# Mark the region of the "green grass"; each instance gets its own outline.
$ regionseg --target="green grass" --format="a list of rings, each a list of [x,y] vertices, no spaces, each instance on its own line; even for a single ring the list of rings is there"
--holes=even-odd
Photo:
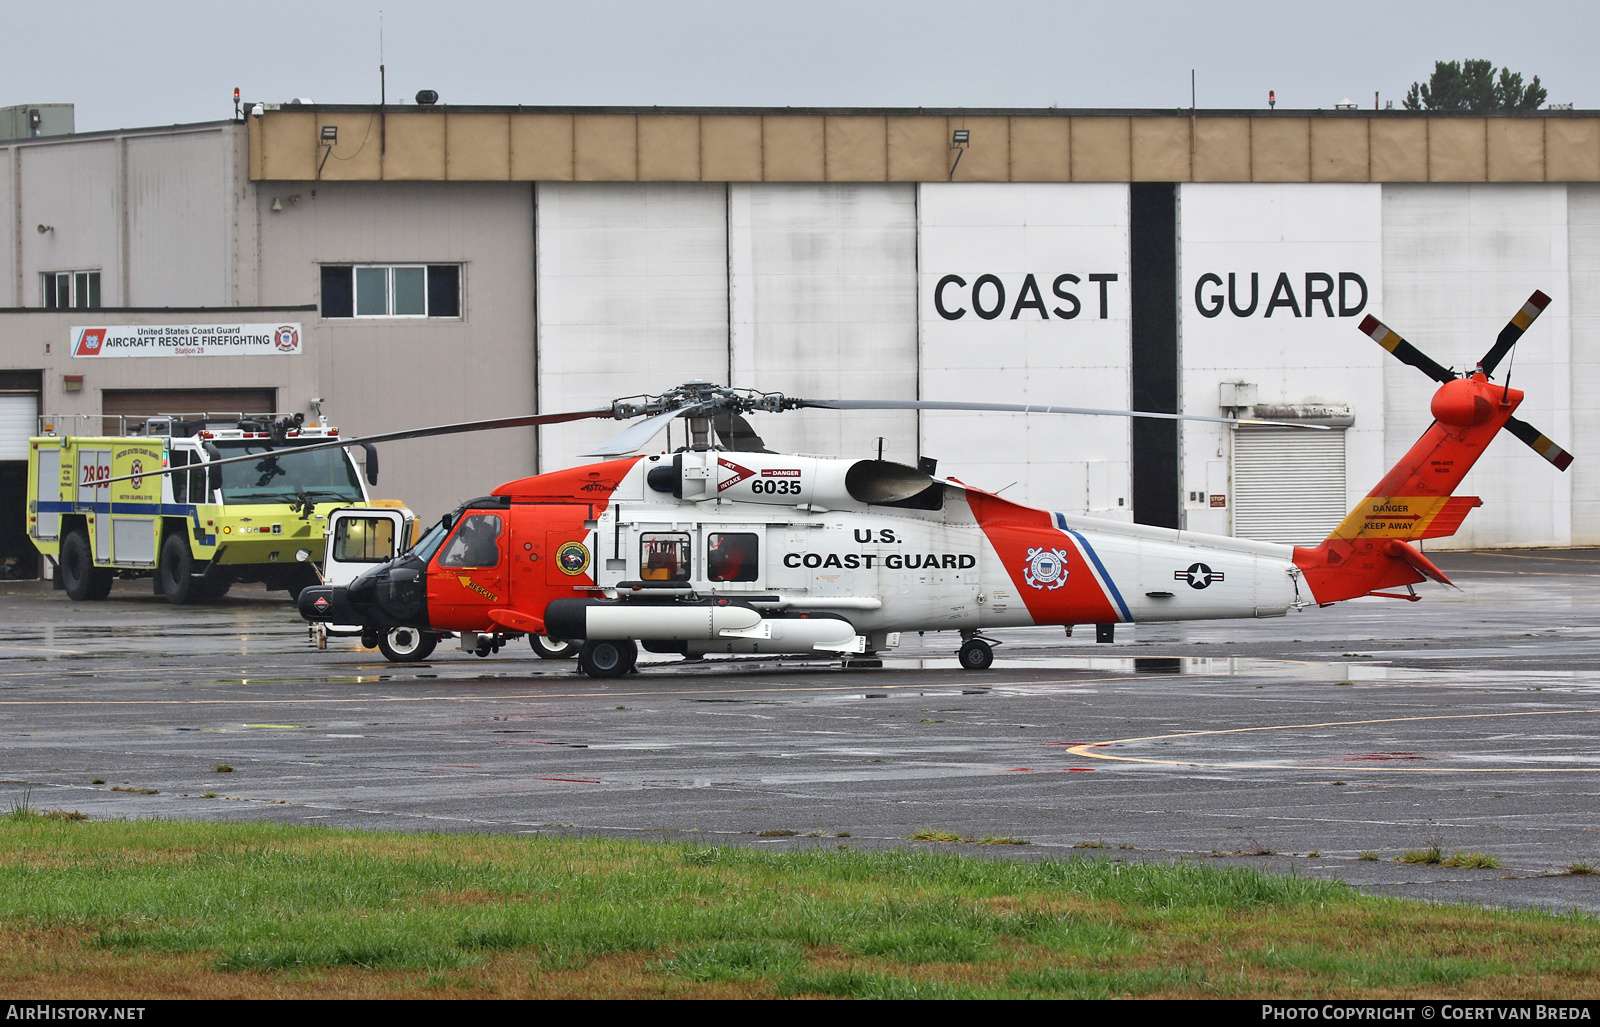
[[[105,981],[101,994],[121,994],[139,974],[167,982],[150,993],[224,996],[370,994],[533,996],[606,995],[917,997],[1025,997],[1586,994],[1600,968],[1600,921],[1436,906],[1361,896],[1336,883],[1188,862],[1161,865],[1090,858],[1019,861],[967,857],[931,849],[766,851],[603,840],[497,836],[377,834],[269,825],[72,821],[24,808],[0,817],[0,986],[37,995]]]

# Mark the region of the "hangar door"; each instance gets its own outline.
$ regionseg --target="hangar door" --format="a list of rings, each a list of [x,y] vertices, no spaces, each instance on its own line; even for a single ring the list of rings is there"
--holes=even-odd
[[[39,556],[27,536],[27,480],[28,438],[36,433],[39,410],[39,373],[0,373],[0,578],[35,578],[40,572]]]
[[[114,415],[120,415],[132,424],[155,414],[237,413],[259,414],[276,412],[276,388],[257,389],[104,390],[102,394],[102,413],[107,416],[106,432],[116,432]]]
[[[1290,428],[1241,426],[1234,434],[1232,479],[1234,536],[1293,545],[1313,545],[1322,542],[1348,511],[1345,481],[1345,431],[1341,428],[1319,431]]]

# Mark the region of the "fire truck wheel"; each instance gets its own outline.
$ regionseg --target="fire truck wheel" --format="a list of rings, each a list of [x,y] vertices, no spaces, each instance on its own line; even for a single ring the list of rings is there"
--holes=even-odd
[[[163,593],[172,604],[186,604],[201,598],[201,590],[192,575],[193,558],[187,541],[182,534],[175,533],[167,536],[163,544],[157,573],[160,579]]]
[[[981,670],[988,669],[992,664],[994,659],[993,648],[987,643],[978,639],[971,639],[962,645],[958,653],[959,662],[964,669],[973,670]]]
[[[532,649],[539,658],[548,660],[569,659],[576,657],[581,649],[581,643],[530,633],[529,638]]]
[[[431,633],[408,627],[392,629],[378,637],[378,647],[387,660],[398,663],[419,662],[427,659],[435,649],[437,637]]]
[[[70,598],[76,601],[104,599],[109,594],[113,580],[113,574],[109,569],[95,568],[87,532],[81,529],[73,529],[62,541],[59,553],[59,560],[64,588]]]
[[[621,677],[633,669],[637,656],[637,645],[631,640],[591,640],[584,643],[579,656],[579,667],[588,676],[596,678]]]

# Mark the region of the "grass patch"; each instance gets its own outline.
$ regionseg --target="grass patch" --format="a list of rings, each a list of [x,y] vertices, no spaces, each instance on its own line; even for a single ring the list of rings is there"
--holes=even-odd
[[[1362,896],[1339,884],[1243,868],[1080,859],[988,860],[928,849],[767,851],[758,849],[543,837],[383,834],[273,825],[65,820],[17,808],[0,819],[0,985],[13,994],[218,998],[283,997],[918,997],[1575,997],[1589,993],[1600,969],[1600,922],[1592,918],[1449,907]]]
[[[1497,857],[1477,851],[1467,852],[1458,851],[1446,858],[1439,864],[1446,867],[1469,868],[1502,868],[1502,863]]]
[[[1568,866],[1563,874],[1569,876],[1590,876],[1599,873],[1592,865],[1580,863],[1576,863]]]
[[[1437,844],[1427,849],[1417,850],[1406,850],[1394,858],[1394,862],[1405,864],[1434,865],[1440,865],[1443,861],[1442,850]]]

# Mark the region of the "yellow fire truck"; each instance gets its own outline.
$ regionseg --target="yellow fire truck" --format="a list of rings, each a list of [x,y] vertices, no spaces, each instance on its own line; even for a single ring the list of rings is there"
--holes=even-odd
[[[35,546],[55,564],[61,585],[74,600],[105,599],[115,577],[154,577],[155,590],[176,604],[221,596],[236,582],[258,582],[293,595],[316,581],[315,570],[295,558],[302,547],[321,562],[329,510],[353,506],[401,506],[393,501],[371,501],[366,486],[377,481],[377,451],[366,446],[365,481],[344,447],[296,453],[297,446],[339,437],[337,427],[305,423],[302,415],[190,414],[115,422],[119,434],[71,435],[86,426],[104,432],[98,416],[41,417],[41,434],[29,440],[28,531]],[[255,454],[261,458],[208,467],[208,461]],[[137,476],[169,467],[187,470]],[[106,481],[131,474],[131,480]]]

